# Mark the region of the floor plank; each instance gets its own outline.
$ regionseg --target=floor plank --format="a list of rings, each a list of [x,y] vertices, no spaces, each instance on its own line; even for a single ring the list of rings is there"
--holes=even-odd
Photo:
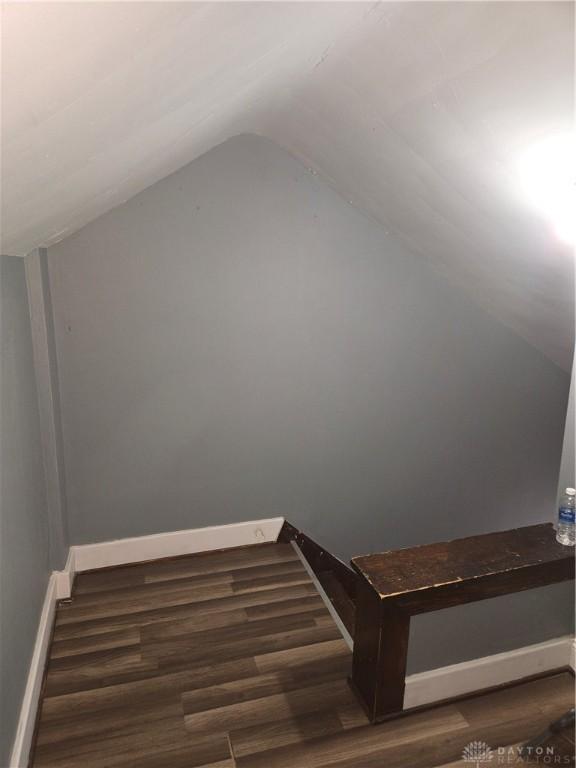
[[[57,615],[54,633],[55,639],[65,639],[112,631],[118,629],[149,624],[157,621],[176,620],[183,618],[202,618],[211,614],[259,606],[267,606],[271,603],[288,601],[317,595],[315,585],[311,582],[297,585],[238,595],[237,594],[225,599],[220,598],[196,601],[189,595],[188,601],[177,605],[163,606],[150,610],[141,609],[126,613],[116,613],[98,618],[87,619],[76,615],[67,609],[66,618]]]

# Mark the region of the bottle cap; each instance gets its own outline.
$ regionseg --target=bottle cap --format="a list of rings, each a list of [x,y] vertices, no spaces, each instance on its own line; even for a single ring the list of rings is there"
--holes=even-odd
[[[576,494],[576,489],[568,487],[567,489],[566,487],[566,494],[569,496],[575,496]]]

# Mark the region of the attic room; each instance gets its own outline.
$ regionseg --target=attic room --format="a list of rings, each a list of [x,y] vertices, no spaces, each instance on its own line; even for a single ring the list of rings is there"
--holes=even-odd
[[[450,768],[491,765],[574,765],[575,319],[576,170],[574,2],[334,2],[59,2],[1,2],[0,433],[0,768]]]

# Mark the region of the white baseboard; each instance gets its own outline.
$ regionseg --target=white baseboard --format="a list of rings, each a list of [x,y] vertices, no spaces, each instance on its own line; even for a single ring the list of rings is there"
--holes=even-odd
[[[70,548],[71,557],[70,566],[73,572],[77,572],[144,561],[254,544],[276,541],[285,519],[278,517],[252,521],[170,532],[83,545],[75,545]]]
[[[57,599],[65,599],[71,596],[74,575],[76,570],[75,563],[75,546],[70,547],[64,570],[60,571],[55,571],[54,574],[56,581],[56,595]]]
[[[541,643],[424,672],[411,675],[406,678],[404,708],[407,709],[471,693],[504,684],[564,667],[574,667],[574,637],[566,636]]]
[[[27,681],[21,707],[15,739],[10,760],[10,768],[27,768],[36,720],[36,716],[53,623],[58,596],[57,575],[54,571],[49,579],[40,619]]]
[[[252,521],[170,532],[82,545],[74,545],[70,547],[65,569],[55,572],[56,596],[58,600],[70,597],[75,573],[96,569],[170,557],[261,543],[276,541],[285,519],[278,517]]]

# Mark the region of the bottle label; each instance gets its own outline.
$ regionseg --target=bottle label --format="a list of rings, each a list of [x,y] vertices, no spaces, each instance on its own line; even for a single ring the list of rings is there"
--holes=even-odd
[[[573,524],[575,523],[575,509],[565,508],[560,507],[559,512],[559,522]]]

